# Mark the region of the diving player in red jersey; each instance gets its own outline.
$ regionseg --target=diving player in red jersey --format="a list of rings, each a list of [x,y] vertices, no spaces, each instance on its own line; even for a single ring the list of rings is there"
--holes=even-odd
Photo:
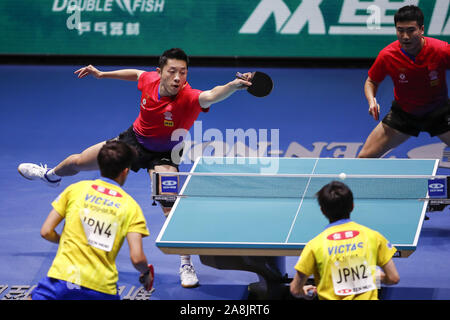
[[[217,86],[210,90],[203,91],[191,88],[187,80],[189,58],[185,52],[177,47],[164,52],[159,59],[159,67],[154,72],[132,69],[125,69],[107,72],[103,72],[90,65],[75,71],[79,78],[91,75],[98,79],[105,78],[138,81],[138,89],[142,92],[139,115],[131,127],[115,138],[132,146],[136,149],[138,155],[132,164],[131,169],[136,172],[142,168],[147,170],[151,178],[153,171],[164,172],[177,172],[179,163],[172,156],[172,148],[181,142],[171,140],[172,133],[179,128],[188,131],[201,112],[208,112],[211,105],[227,98],[238,90],[245,89],[252,84],[245,80],[236,78],[224,85]],[[21,175],[28,179],[33,180],[39,179],[51,186],[59,186],[62,177],[74,175],[81,171],[98,170],[97,156],[99,151],[107,141],[103,141],[86,149],[79,154],[72,154],[52,169],[30,163],[23,163],[19,165],[18,170]],[[199,284],[191,261],[190,256],[181,256],[180,276],[182,287],[194,287]],[[160,201],[164,214],[168,215],[174,202]],[[245,77],[249,78],[251,74],[246,72]]]
[[[392,78],[394,85],[394,100],[390,111],[370,134],[358,156],[360,158],[370,158],[381,157],[391,149],[396,147],[412,136],[418,136],[421,131],[427,132],[432,136],[436,136],[450,146],[450,108],[446,78],[446,70],[450,65],[450,48],[447,42],[424,36],[423,13],[417,6],[409,5],[399,9],[394,17],[395,24],[398,40],[385,47],[379,54],[369,71],[364,90],[369,106],[369,113],[378,121],[379,111],[379,105],[375,98],[379,85],[388,74]]]

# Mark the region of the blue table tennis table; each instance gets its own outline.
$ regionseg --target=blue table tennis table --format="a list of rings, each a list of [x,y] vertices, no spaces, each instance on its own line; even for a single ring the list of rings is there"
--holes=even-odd
[[[220,269],[234,269],[256,272],[262,281],[256,286],[263,287],[263,298],[267,298],[267,291],[275,292],[273,284],[283,282],[285,256],[299,256],[307,242],[324,230],[328,222],[321,212],[314,195],[326,183],[339,179],[325,176],[345,173],[349,178],[353,175],[384,176],[435,176],[438,166],[438,159],[359,159],[337,158],[236,158],[200,157],[193,165],[191,171],[194,175],[188,176],[170,213],[156,240],[156,246],[166,254],[188,254],[199,255],[202,263]],[[398,257],[407,257],[416,249],[427,207],[428,201],[418,200],[427,197],[427,179],[350,179],[343,180],[353,190],[356,205],[350,219],[381,232],[398,250]],[[291,179],[290,174],[318,176]],[[218,173],[224,176],[212,177],[207,173]],[[251,176],[233,176],[233,174],[248,174]]]

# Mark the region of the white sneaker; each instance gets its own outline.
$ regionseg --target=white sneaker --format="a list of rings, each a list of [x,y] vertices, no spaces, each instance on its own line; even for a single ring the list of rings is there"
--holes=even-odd
[[[180,278],[182,287],[187,288],[191,288],[195,287],[199,285],[199,281],[196,275],[193,265],[189,264],[185,264],[180,267]]]
[[[47,173],[50,169],[47,168],[47,165],[41,165],[43,164],[38,165],[30,163],[23,163],[18,166],[18,172],[25,178],[31,180],[35,180],[40,179],[47,183],[48,185],[53,187],[57,187],[60,185],[61,179],[59,179],[55,181],[49,180],[47,176]]]

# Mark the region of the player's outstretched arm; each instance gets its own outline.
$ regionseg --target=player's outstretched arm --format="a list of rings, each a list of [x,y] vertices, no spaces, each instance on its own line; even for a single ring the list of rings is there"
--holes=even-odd
[[[82,78],[91,75],[96,78],[99,79],[107,78],[111,79],[115,79],[133,81],[138,81],[141,74],[146,71],[134,69],[124,69],[112,71],[101,71],[91,65],[78,69],[74,73],[78,75],[78,78]]]
[[[204,91],[200,94],[199,98],[199,102],[202,108],[208,108],[213,104],[224,100],[230,96],[238,90],[246,89],[247,87],[251,85],[251,82],[241,79],[237,78],[224,85],[214,87],[213,89]],[[246,76],[250,77],[251,73],[245,73]]]

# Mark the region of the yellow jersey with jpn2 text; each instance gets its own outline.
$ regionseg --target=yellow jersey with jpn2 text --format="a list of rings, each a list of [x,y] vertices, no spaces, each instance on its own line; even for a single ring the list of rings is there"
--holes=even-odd
[[[144,215],[140,207],[134,199],[129,195],[113,180],[103,179],[81,181],[67,187],[52,204],[53,208],[65,219],[65,225],[62,232],[57,253],[52,265],[48,273],[48,277],[63,280],[73,284],[75,290],[77,285],[108,294],[117,294],[118,272],[116,268],[115,259],[128,232],[136,232],[145,236],[149,235]]]
[[[342,219],[327,226],[325,230],[307,243],[295,267],[296,270],[308,276],[314,274],[319,299],[334,300],[356,299],[369,300],[378,300],[378,289],[377,266],[384,266],[393,256],[397,250],[389,243],[387,239],[378,232],[347,219]]]

